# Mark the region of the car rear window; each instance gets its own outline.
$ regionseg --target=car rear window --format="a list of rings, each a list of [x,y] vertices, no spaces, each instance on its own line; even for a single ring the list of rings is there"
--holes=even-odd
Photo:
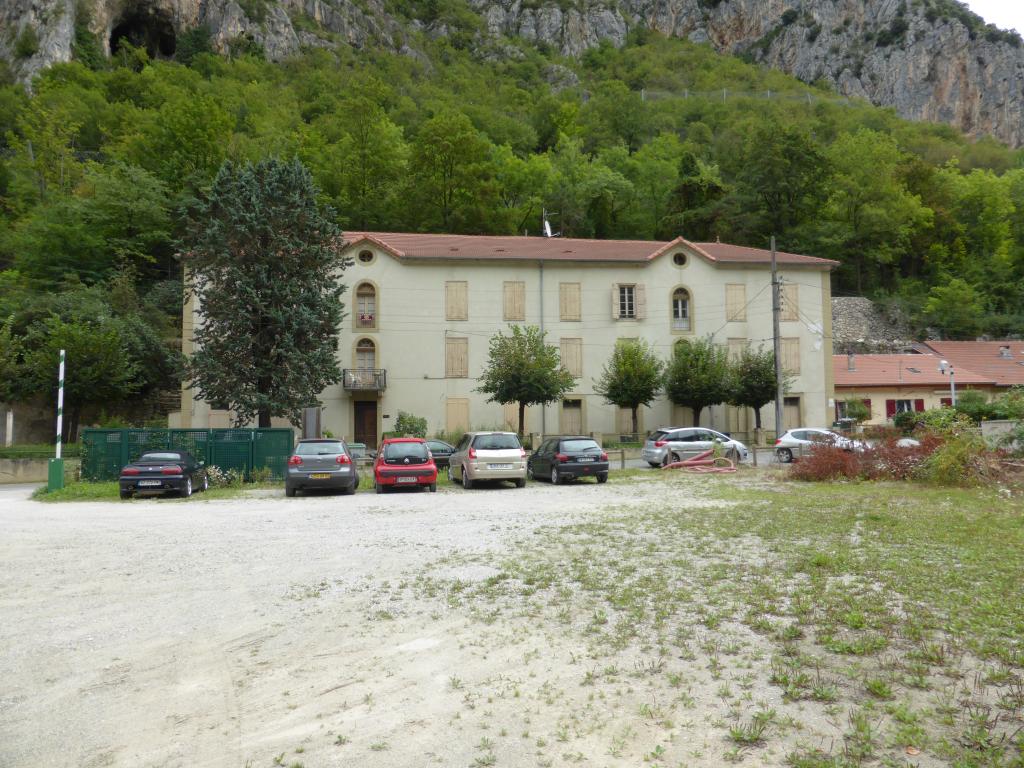
[[[183,459],[181,454],[177,453],[146,452],[137,461],[182,461]]]
[[[492,450],[515,449],[520,448],[520,444],[516,435],[512,434],[491,434],[489,435],[478,435],[473,442],[473,447],[479,450]]]
[[[663,430],[657,430],[648,438],[651,442],[660,440],[666,437],[669,433]]]
[[[601,451],[600,447],[593,439],[580,439],[576,440],[566,440],[561,442],[561,450],[568,452]]]
[[[335,455],[343,453],[344,449],[341,442],[310,442],[306,443],[299,443],[295,451],[296,455],[304,456]]]
[[[424,462],[428,459],[428,454],[426,445],[422,443],[391,443],[385,446],[385,450],[384,457],[386,461],[403,460],[407,458]]]

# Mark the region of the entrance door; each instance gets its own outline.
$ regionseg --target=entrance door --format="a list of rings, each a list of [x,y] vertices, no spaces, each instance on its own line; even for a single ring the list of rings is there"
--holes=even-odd
[[[377,449],[377,413],[378,403],[374,401],[354,401],[353,406],[354,419],[353,417],[355,442],[365,443],[370,449]]]
[[[577,399],[563,401],[561,430],[563,434],[570,435],[580,434],[582,431],[582,401]]]
[[[787,430],[803,426],[801,423],[801,418],[800,397],[785,397],[783,413],[784,430]]]

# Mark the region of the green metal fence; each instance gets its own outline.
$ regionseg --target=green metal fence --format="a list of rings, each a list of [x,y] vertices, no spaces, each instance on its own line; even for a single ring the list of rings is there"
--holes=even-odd
[[[87,428],[81,432],[81,475],[84,480],[101,481],[117,479],[121,468],[146,451],[157,450],[185,450],[200,460],[225,470],[238,470],[247,476],[255,469],[269,467],[272,479],[284,479],[287,461],[294,445],[294,431],[290,428],[250,429],[101,429]]]

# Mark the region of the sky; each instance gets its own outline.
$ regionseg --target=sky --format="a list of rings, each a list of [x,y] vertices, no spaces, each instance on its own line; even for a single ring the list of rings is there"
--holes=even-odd
[[[966,0],[966,4],[976,13],[987,21],[1003,29],[1015,29],[1024,35],[1024,3],[1019,0]]]

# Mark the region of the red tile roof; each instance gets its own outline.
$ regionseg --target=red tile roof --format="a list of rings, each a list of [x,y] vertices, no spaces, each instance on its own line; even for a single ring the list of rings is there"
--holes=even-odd
[[[938,372],[939,357],[931,354],[855,354],[853,358],[854,370],[850,371],[848,355],[833,355],[834,387],[871,387],[926,386],[949,386],[949,376]],[[992,377],[977,374],[968,369],[957,366],[955,370],[956,384],[994,384]]]
[[[1024,341],[927,341],[915,346],[924,351],[932,352],[954,365],[957,380],[960,381],[960,368],[966,368],[976,372],[995,382],[999,386],[1024,385]],[[999,353],[1002,347],[1008,347],[1008,357],[1004,357]]]
[[[670,241],[610,240],[516,236],[494,236],[369,232],[349,232],[345,235],[350,246],[367,240],[399,258],[422,259],[482,259],[648,263],[672,248],[684,246],[711,262],[765,264],[770,263],[770,251],[718,243],[691,243],[681,238]],[[808,266],[829,269],[839,263],[831,260],[777,251],[778,264]]]

